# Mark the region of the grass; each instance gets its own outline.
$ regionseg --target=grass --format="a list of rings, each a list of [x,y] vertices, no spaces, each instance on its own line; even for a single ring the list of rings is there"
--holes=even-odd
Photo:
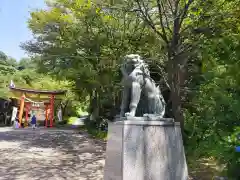
[[[103,140],[107,140],[107,133],[108,132],[104,131],[97,130],[87,126],[80,126],[78,129],[81,131],[83,131],[87,133],[89,133],[87,134],[91,136],[89,137],[92,137],[96,139]],[[60,127],[68,125],[72,125],[75,121],[75,120],[79,118],[75,117],[66,117],[63,119],[67,119],[67,120],[60,123],[56,124],[56,127]]]
[[[83,126],[78,128],[82,131],[83,131],[87,132],[90,136],[91,137],[101,140],[105,140],[103,141],[107,140],[107,132],[94,129],[89,128],[85,126]]]
[[[78,118],[79,117],[70,117],[68,118],[67,119],[67,123],[68,125],[72,125]]]
[[[205,157],[197,159],[197,160],[193,158],[192,160],[191,157],[187,157],[188,161],[189,174],[191,178],[196,179],[206,180],[210,180],[214,179],[215,176],[221,176],[224,170],[224,166],[223,165],[219,165],[217,161],[212,157]]]

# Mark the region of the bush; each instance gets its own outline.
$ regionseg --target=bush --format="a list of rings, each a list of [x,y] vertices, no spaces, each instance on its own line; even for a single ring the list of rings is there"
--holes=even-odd
[[[226,161],[228,171],[227,172],[228,176],[235,179],[240,179],[240,170],[239,172],[240,164],[240,152],[236,152],[236,147],[239,146],[240,146],[240,127],[236,127],[232,135],[228,137],[228,143],[225,144],[227,144],[226,147],[228,150],[226,154],[225,152],[225,156],[223,160]]]
[[[234,180],[240,179],[239,169],[240,165],[240,153],[235,151],[236,146],[240,146],[240,140],[238,137],[240,133],[240,127],[232,125],[226,126],[221,128],[214,125],[210,123],[218,123],[217,121],[221,120],[220,116],[216,121],[212,115],[213,122],[206,117],[197,115],[196,113],[190,113],[186,109],[185,114],[186,123],[185,128],[185,150],[188,157],[191,157],[191,159],[196,159],[213,157],[220,165],[224,165],[225,169],[222,171],[223,175],[226,175]],[[222,117],[222,121],[227,119],[226,117]],[[204,113],[209,116],[209,110],[208,113]],[[228,112],[228,117],[230,114]]]
[[[85,119],[84,123],[87,129],[93,129],[99,131],[106,131],[107,125],[107,119],[102,118],[100,117],[94,120],[91,120],[90,115],[89,117]]]
[[[75,122],[78,118],[79,117],[69,117],[67,121],[67,125],[68,124],[72,125],[74,121]]]

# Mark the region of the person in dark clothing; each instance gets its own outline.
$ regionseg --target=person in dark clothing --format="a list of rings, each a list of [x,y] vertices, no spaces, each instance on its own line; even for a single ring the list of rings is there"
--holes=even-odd
[[[31,119],[31,124],[33,129],[37,128],[36,127],[37,119],[35,115],[33,115]]]

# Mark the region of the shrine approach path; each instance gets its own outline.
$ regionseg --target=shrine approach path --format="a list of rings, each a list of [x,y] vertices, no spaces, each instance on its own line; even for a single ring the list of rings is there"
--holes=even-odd
[[[34,130],[30,129],[19,129],[15,130],[11,128],[0,128],[0,180],[103,180],[103,173],[105,154],[104,150],[105,146],[104,142],[97,141],[90,138],[73,130],[49,129],[38,129]]]

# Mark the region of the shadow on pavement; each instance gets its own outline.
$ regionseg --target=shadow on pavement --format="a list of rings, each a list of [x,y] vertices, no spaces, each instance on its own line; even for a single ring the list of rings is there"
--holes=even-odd
[[[73,130],[41,129],[32,130],[30,129],[25,129],[17,130],[9,129],[5,131],[0,130],[0,180],[18,180],[22,179],[29,180],[36,180],[55,179],[59,180],[64,179],[75,180],[99,180],[103,179],[103,171],[105,155],[105,143],[98,143],[90,139],[85,136],[75,132]]]

